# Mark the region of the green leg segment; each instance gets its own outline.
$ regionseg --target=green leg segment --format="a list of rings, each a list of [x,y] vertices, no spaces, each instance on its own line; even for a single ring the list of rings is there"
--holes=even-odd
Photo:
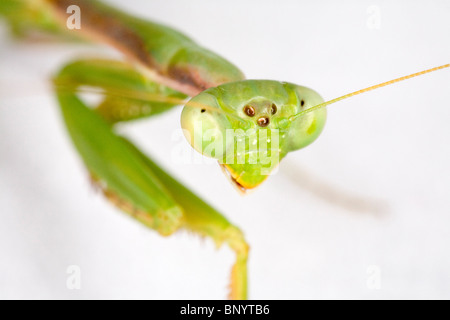
[[[81,60],[73,62],[66,66],[60,73],[58,77],[55,81],[59,91],[67,91],[71,92],[82,89],[89,92],[91,88],[100,89],[105,98],[96,108],[103,118],[112,123],[122,121],[133,120],[158,114],[168,110],[173,107],[182,103],[187,96],[165,86],[155,83],[148,79],[134,68],[131,64],[114,60],[102,59],[97,59],[93,60]]]
[[[212,238],[218,246],[226,242],[236,254],[236,262],[233,268],[231,278],[231,287],[230,298],[235,299],[246,299],[247,295],[247,262],[249,247],[245,240],[242,231],[233,225],[222,215],[212,207],[206,203],[168,174],[130,143],[128,142],[129,146],[138,154],[167,189],[178,204],[183,210],[185,217],[183,227],[201,235]]]
[[[102,189],[106,197],[118,207],[149,227],[156,230],[163,235],[169,235],[182,227],[203,236],[211,237],[218,246],[226,242],[236,254],[236,262],[232,270],[230,299],[243,299],[247,298],[247,258],[249,248],[241,231],[218,212],[169,175],[128,141],[116,134],[113,129],[111,122],[133,119],[156,114],[174,106],[165,102],[158,102],[156,108],[153,102],[146,102],[147,112],[140,112],[138,108],[132,112],[133,118],[127,111],[129,107],[123,97],[116,101],[107,93],[105,99],[96,110],[90,108],[72,91],[68,89],[70,83],[73,90],[82,86],[95,87],[114,94],[118,92],[145,92],[165,97],[184,98],[180,94],[162,86],[151,83],[126,63],[103,60],[86,60],[73,63],[63,69],[54,81],[57,89],[57,95],[70,136],[94,179]],[[121,112],[111,112],[108,107],[121,108]],[[135,101],[143,102],[142,99],[131,99],[131,106]]]
[[[42,0],[0,0],[0,18],[2,17],[7,20],[13,35],[20,37],[24,37],[31,33],[38,31],[46,34],[60,36],[69,39],[78,39],[74,35],[69,32],[67,28],[57,21],[52,13],[48,3]]]

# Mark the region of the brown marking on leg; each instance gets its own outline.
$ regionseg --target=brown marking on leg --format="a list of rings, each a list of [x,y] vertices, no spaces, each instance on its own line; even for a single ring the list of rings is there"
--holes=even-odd
[[[141,63],[150,68],[157,70],[159,69],[151,56],[146,49],[145,43],[139,35],[132,29],[123,24],[121,21],[107,12],[99,11],[95,4],[85,0],[79,0],[75,2],[72,0],[48,0],[60,15],[66,15],[66,11],[69,6],[76,5],[80,7],[82,14],[82,30],[87,29],[91,32],[103,38],[108,38],[111,43],[115,46],[131,55]]]
[[[189,96],[195,96],[208,87],[213,85],[200,84],[199,75],[195,76],[190,75],[189,72],[172,70],[168,72],[154,60],[150,53],[145,49],[145,44],[139,35],[112,16],[98,10],[95,5],[86,0],[78,0],[76,4],[82,9],[82,29],[78,31],[87,39],[104,43],[115,48],[124,54],[136,63],[145,76],[157,82],[172,88]],[[53,9],[55,16],[62,24],[66,22],[67,16],[67,7],[74,4],[71,0],[47,0]],[[174,76],[170,76],[173,72]]]
[[[96,187],[96,189],[101,191],[107,200],[116,207],[132,216],[134,218],[141,221],[147,225],[153,228],[154,226],[154,220],[152,216],[148,213],[138,208],[124,199],[119,196],[114,192],[106,187],[100,180],[91,175],[91,180],[92,184]]]
[[[206,83],[200,76],[197,71],[193,70],[189,70],[178,66],[171,66],[168,71],[168,76],[182,84],[183,84],[197,88],[200,92],[205,90],[213,85]]]

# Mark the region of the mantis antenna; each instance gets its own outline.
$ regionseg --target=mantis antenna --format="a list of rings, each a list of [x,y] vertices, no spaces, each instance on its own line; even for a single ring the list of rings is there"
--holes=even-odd
[[[429,69],[398,78],[385,82],[381,83],[359,90],[322,103],[300,112],[290,117],[289,120],[293,121],[297,118],[319,109],[323,108],[329,105],[354,96],[386,86],[405,80],[439,70],[450,67],[450,64],[447,64],[440,66]]]

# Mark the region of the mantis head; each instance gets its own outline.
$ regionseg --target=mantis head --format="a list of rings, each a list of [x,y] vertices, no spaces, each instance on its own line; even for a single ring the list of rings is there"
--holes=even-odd
[[[186,137],[195,150],[203,154],[217,159],[236,186],[243,192],[258,186],[272,173],[287,153],[300,149],[310,144],[320,135],[326,120],[326,106],[354,96],[363,93],[435,71],[450,67],[450,63],[374,85],[336,98],[325,102],[316,92],[308,88],[288,83],[264,80],[248,80],[229,83],[205,90],[187,103],[182,113],[181,123]]]
[[[182,112],[181,123],[185,136],[193,148],[204,155],[218,160],[222,167],[233,183],[239,190],[244,192],[260,185],[277,167],[279,163],[288,153],[302,148],[312,143],[320,134],[324,126],[326,118],[326,109],[322,108],[306,114],[300,117],[296,115],[324,102],[319,94],[308,88],[292,84],[266,80],[246,80],[226,84],[205,90],[188,102]]]

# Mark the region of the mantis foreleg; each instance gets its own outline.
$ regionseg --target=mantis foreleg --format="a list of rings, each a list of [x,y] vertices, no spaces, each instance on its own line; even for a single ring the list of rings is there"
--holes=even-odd
[[[107,63],[103,60],[84,60],[68,65],[55,78],[58,99],[70,135],[86,166],[108,199],[118,207],[149,227],[164,235],[169,235],[181,228],[188,229],[202,236],[209,236],[219,245],[225,242],[236,252],[237,258],[232,274],[230,298],[243,299],[247,297],[247,271],[246,266],[248,251],[248,246],[240,230],[234,226],[222,215],[178,182],[151,160],[140,152],[132,143],[116,134],[113,127],[100,114],[108,114],[108,99],[101,104],[101,113],[87,106],[75,92],[69,90],[63,84],[71,83],[74,88],[82,86],[101,87],[115,86],[121,83],[130,86],[142,85],[143,78],[137,77],[137,71],[130,72],[131,66],[124,63]],[[114,73],[114,77],[105,77],[105,72]],[[177,95],[177,93],[167,89],[167,95]],[[158,86],[159,94],[166,89]]]

